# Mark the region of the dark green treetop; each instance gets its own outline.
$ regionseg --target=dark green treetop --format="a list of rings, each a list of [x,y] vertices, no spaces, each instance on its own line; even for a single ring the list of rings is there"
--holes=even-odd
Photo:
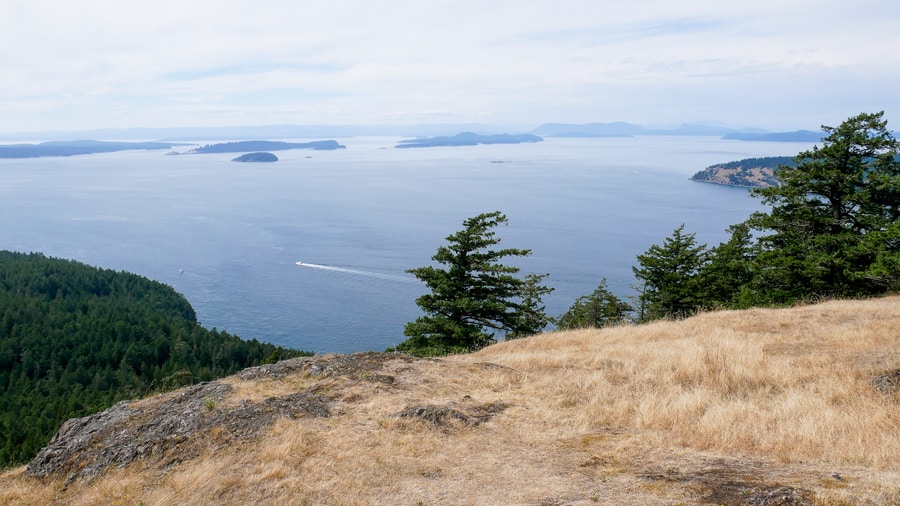
[[[565,313],[555,320],[558,329],[601,328],[630,321],[631,306],[614,295],[606,286],[606,280],[604,277],[592,294],[579,297]]]
[[[632,267],[634,274],[643,284],[643,290],[638,299],[640,321],[667,317],[680,318],[688,316],[701,306],[703,302],[698,283],[698,276],[701,268],[707,260],[706,244],[696,245],[695,234],[684,234],[684,225],[680,225],[661,245],[653,245],[644,253],[636,257],[640,267]]]
[[[754,190],[753,194],[772,207],[768,213],[755,213],[747,222],[760,233],[760,263],[768,267],[759,273],[758,283],[775,292],[774,302],[783,302],[809,295],[851,296],[878,293],[896,287],[900,273],[890,259],[898,245],[897,223],[900,218],[900,163],[898,159],[898,144],[889,130],[883,112],[853,116],[837,127],[822,126],[826,134],[821,147],[816,146],[797,155],[794,166],[781,166],[776,173],[783,186]]]
[[[467,219],[463,223],[463,229],[447,237],[448,244],[440,247],[431,259],[445,267],[427,266],[408,270],[425,283],[431,292],[418,298],[415,303],[427,314],[406,325],[404,333],[409,338],[396,349],[424,355],[434,355],[474,351],[495,342],[494,333],[500,331],[514,338],[539,332],[547,323],[540,297],[551,290],[539,284],[546,275],[532,275],[523,279],[516,276],[520,268],[501,263],[505,258],[528,256],[530,249],[507,248],[493,249],[500,241],[493,229],[507,222],[507,218],[499,210]]]

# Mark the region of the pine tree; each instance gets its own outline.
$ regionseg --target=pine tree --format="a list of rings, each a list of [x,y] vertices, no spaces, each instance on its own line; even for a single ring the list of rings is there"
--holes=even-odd
[[[631,306],[620,299],[607,289],[605,277],[603,278],[592,294],[579,297],[568,310],[555,321],[558,329],[601,328],[629,321],[629,315],[632,311]]]
[[[703,298],[698,285],[698,273],[707,260],[706,244],[697,246],[694,234],[684,234],[684,224],[674,230],[673,235],[665,239],[662,246],[653,245],[643,254],[637,256],[640,267],[632,267],[635,276],[644,283],[639,302],[642,309],[641,319],[648,320],[670,317],[681,318],[688,316],[702,305]]]
[[[897,245],[900,240],[897,224],[900,219],[900,166],[897,143],[881,113],[855,115],[836,127],[822,126],[826,135],[821,145],[800,153],[792,166],[780,166],[776,173],[782,186],[755,190],[754,194],[772,207],[769,213],[755,213],[747,223],[760,232],[760,268],[756,282],[758,288],[769,291],[774,302],[786,302],[813,295],[849,296],[879,293],[897,287],[899,272],[896,260]]]
[[[754,263],[757,253],[749,227],[745,222],[729,227],[731,234],[730,239],[711,249],[707,256],[707,261],[700,270],[697,284],[702,306],[709,308],[745,306],[752,305],[759,297],[748,288],[753,278]]]
[[[464,229],[447,237],[448,245],[439,247],[432,259],[446,268],[427,266],[408,270],[423,282],[432,291],[418,298],[415,303],[427,314],[406,325],[404,333],[409,338],[398,346],[400,350],[422,355],[435,355],[476,350],[495,342],[494,333],[498,331],[516,337],[539,332],[548,322],[539,299],[551,290],[539,284],[546,275],[517,278],[518,268],[499,263],[507,257],[522,257],[530,255],[530,250],[513,248],[491,249],[501,241],[492,229],[507,222],[506,216],[496,211],[491,213],[484,213],[464,221]]]

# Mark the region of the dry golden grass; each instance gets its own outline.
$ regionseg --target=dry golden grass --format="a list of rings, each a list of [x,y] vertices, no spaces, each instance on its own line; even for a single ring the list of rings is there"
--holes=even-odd
[[[835,301],[789,309],[714,312],[681,321],[602,329],[551,333],[496,345],[477,353],[434,361],[387,360],[378,374],[394,376],[394,384],[364,381],[357,377],[316,378],[297,374],[278,380],[226,380],[234,389],[226,404],[287,394],[315,386],[334,400],[331,418],[279,420],[262,438],[223,446],[213,433],[201,455],[164,470],[151,461],[112,470],[90,482],[37,481],[24,476],[22,467],[0,473],[0,504],[120,505],[223,504],[745,504],[755,493],[786,487],[799,492],[793,504],[900,504],[900,395],[878,393],[870,379],[900,367],[900,296],[864,301]],[[433,405],[460,408],[500,402],[510,406],[480,426],[449,423],[437,428],[426,421],[392,416],[410,406]]]

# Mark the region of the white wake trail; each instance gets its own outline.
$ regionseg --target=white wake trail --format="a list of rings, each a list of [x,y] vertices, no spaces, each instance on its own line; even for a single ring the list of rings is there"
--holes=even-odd
[[[345,273],[365,276],[388,280],[404,282],[416,282],[417,280],[411,276],[404,276],[377,272],[373,271],[349,268],[323,264],[310,263],[298,261],[296,265],[303,267],[340,272]]]

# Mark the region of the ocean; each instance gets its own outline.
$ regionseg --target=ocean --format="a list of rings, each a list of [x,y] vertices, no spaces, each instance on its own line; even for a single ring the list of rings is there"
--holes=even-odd
[[[430,264],[432,255],[467,217],[500,209],[510,223],[497,229],[501,247],[531,248],[532,256],[509,261],[526,272],[549,273],[546,283],[556,289],[544,299],[549,315],[561,315],[578,296],[591,293],[602,277],[621,299],[632,295],[634,257],[662,241],[681,225],[711,247],[728,238],[727,228],[763,207],[743,189],[691,182],[688,177],[709,165],[751,157],[795,155],[812,144],[729,141],[710,137],[647,136],[620,138],[550,138],[535,144],[393,149],[399,138],[338,138],[348,149],[333,151],[275,151],[280,160],[272,164],[243,164],[230,161],[239,154],[165,156],[164,151],[130,151],[59,158],[0,159],[0,248],[76,260],[95,266],[132,272],[169,284],[189,299],[202,325],[259,340],[320,353],[382,350],[403,341],[403,326],[421,314],[414,302],[425,286],[404,270]]]

